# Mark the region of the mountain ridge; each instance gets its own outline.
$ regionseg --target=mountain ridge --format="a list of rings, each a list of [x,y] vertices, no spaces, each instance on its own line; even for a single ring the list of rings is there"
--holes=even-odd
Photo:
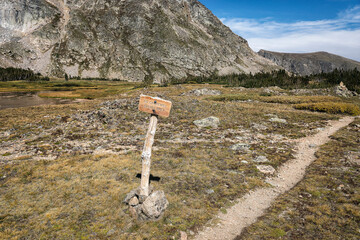
[[[122,80],[139,81],[150,78],[157,82],[172,78],[184,78],[188,76],[208,76],[215,73],[220,75],[243,72],[247,73],[263,71],[269,71],[280,68],[270,61],[261,57],[251,50],[246,40],[235,34],[226,26],[202,4],[196,0],[153,0],[149,1],[141,0],[106,1],[74,0],[63,1],[57,0],[4,0],[0,5],[0,27],[5,30],[0,35],[0,66],[29,68],[46,75],[62,77],[65,73],[72,76],[96,78],[117,78]],[[21,12],[20,17],[16,17],[16,12]]]
[[[322,51],[309,53],[286,53],[263,50],[263,49],[258,52],[259,55],[268,59],[272,61],[276,64],[282,67],[288,71],[302,76],[321,73],[322,72],[326,73],[331,72],[336,69],[352,70],[357,67],[360,71],[360,62],[337,55]]]

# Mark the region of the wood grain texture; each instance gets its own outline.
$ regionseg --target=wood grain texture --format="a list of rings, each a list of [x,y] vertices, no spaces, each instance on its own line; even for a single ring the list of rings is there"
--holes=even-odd
[[[150,122],[145,141],[142,156],[142,174],[141,178],[140,195],[147,196],[149,195],[149,179],[150,175],[151,159],[152,146],[154,142],[154,136],[155,136],[158,119],[158,115],[152,115],[150,119]]]
[[[140,111],[156,115],[163,117],[169,117],[172,105],[172,102],[165,100],[160,98],[143,95],[141,95],[140,98],[139,107],[139,111]]]

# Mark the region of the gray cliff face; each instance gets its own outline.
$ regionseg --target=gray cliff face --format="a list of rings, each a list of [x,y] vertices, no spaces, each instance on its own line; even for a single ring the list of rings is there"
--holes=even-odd
[[[190,75],[195,76],[203,75],[266,71],[278,68],[276,65],[254,53],[249,47],[246,40],[232,33],[230,29],[223,25],[209,10],[196,0],[63,0],[3,0],[0,4],[0,67],[12,66],[32,69],[53,76],[63,76],[65,72],[71,76],[113,78],[134,81],[143,81],[146,77],[154,79],[157,83],[170,78],[182,78]]]
[[[268,59],[290,72],[300,75],[304,76],[324,72],[326,73],[331,72],[336,69],[352,70],[352,69],[356,68],[360,69],[360,62],[359,62],[339,56],[325,52],[320,52],[300,54],[288,53],[284,53],[272,52],[264,50],[260,50],[258,53],[259,55]]]

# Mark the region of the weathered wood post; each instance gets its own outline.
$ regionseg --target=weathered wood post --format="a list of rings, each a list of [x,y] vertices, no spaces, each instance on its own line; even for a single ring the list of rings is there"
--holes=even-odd
[[[158,120],[158,116],[153,114],[152,113],[150,120],[150,122],[149,127],[147,132],[144,146],[143,151],[141,156],[142,160],[142,171],[141,178],[140,195],[143,196],[148,196],[149,194],[149,179],[150,175],[151,159],[152,147],[156,130]]]
[[[143,150],[141,158],[142,158],[142,169],[140,191],[140,195],[145,197],[149,196],[149,182],[150,174],[151,160],[152,146],[154,142],[154,138],[156,131],[158,119],[158,116],[165,117],[169,117],[172,104],[170,101],[167,101],[160,98],[147,96],[145,95],[140,95],[139,110],[151,114],[149,127],[147,132]]]

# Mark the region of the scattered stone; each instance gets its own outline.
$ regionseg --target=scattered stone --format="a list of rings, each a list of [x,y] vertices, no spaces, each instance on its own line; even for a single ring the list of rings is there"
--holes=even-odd
[[[183,240],[187,240],[188,238],[187,233],[182,231],[180,231],[180,235],[181,235],[180,239]]]
[[[212,95],[220,95],[222,94],[221,91],[212,89],[202,88],[204,89],[195,89],[190,91],[186,93],[181,94],[181,95],[190,96],[195,96]]]
[[[131,201],[133,197],[135,197],[139,196],[140,192],[140,188],[136,188],[138,189],[135,189],[129,192],[126,196],[123,202],[123,203],[128,204],[130,203],[130,199]]]
[[[269,162],[269,161],[266,156],[260,156],[256,157],[253,161],[253,162],[258,163],[262,163]]]
[[[280,92],[284,90],[277,86],[273,86],[275,87],[271,87],[263,88],[263,90],[262,94],[273,95],[288,95],[284,92]]]
[[[253,123],[252,125],[252,129],[253,128],[259,131],[260,130],[266,130],[269,128],[266,126],[261,124]]]
[[[352,152],[348,152],[345,156],[346,158],[349,162],[358,166],[360,166],[360,152],[356,152],[350,151]]]
[[[276,171],[275,170],[272,166],[268,165],[260,165],[256,166],[258,170],[262,173],[267,174],[272,174]]]
[[[134,219],[138,219],[139,215],[138,217],[138,213],[137,208],[130,206],[129,209],[130,216]]]
[[[139,203],[139,199],[135,196],[133,197],[132,197],[128,204],[131,206],[137,206]]]
[[[278,118],[276,117],[269,119],[270,122],[281,123],[285,123],[283,124],[287,123],[287,120]]]
[[[277,118],[278,118],[278,116],[274,114],[265,114],[266,117]]]
[[[312,148],[316,148],[318,146],[315,144],[309,144],[309,147]]]
[[[250,149],[250,146],[248,144],[244,143],[237,143],[239,144],[232,145],[230,148],[231,150],[236,151],[240,151],[244,150],[246,151]]]
[[[99,105],[106,107],[110,109],[117,109],[122,107],[127,104],[127,100],[125,99],[118,99],[116,100],[103,102],[103,103]]]
[[[220,122],[219,118],[211,116],[211,117],[206,118],[201,120],[197,120],[193,122],[197,127],[202,128],[210,127],[213,128],[217,128],[220,123]]]
[[[169,203],[168,202],[163,191],[156,191],[154,192],[148,196],[141,206],[141,211],[150,219],[156,219],[160,217],[167,207]]]
[[[107,236],[110,236],[114,234],[116,232],[114,231],[116,230],[112,229],[107,232]]]
[[[212,189],[207,189],[204,191],[208,194],[213,194],[214,192],[214,190]]]
[[[356,96],[359,95],[355,92],[353,92],[347,89],[347,88],[343,82],[342,82],[337,86],[335,88],[335,94],[339,96],[348,98],[349,97]]]
[[[241,160],[241,163],[246,164],[248,164],[248,161],[243,160],[242,162]]]

